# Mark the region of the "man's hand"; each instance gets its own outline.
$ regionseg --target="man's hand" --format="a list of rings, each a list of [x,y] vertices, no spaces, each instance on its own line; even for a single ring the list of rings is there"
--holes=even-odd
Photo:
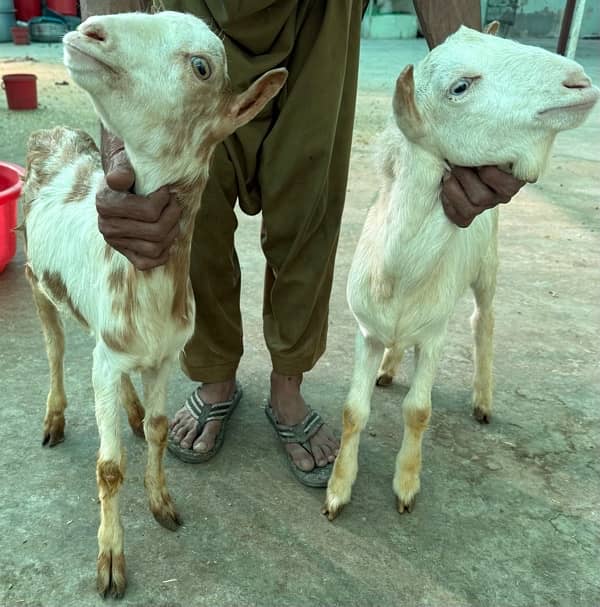
[[[124,255],[140,270],[146,270],[162,265],[167,262],[169,249],[179,231],[178,221],[182,211],[166,186],[146,197],[129,193],[135,181],[135,175],[120,141],[103,134],[103,164],[106,176],[104,187],[97,193],[96,202],[99,229],[108,244]]]
[[[477,215],[500,204],[507,203],[526,183],[493,166],[472,168],[453,166],[451,172],[445,175],[442,188],[442,202],[446,216],[459,227],[468,227]]]

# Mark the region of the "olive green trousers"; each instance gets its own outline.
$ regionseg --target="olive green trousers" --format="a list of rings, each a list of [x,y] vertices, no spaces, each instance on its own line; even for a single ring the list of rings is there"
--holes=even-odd
[[[256,0],[232,1],[204,0],[165,0],[164,8],[193,13],[207,20],[223,36],[232,86],[239,91],[269,69],[284,65],[290,73],[283,91],[259,116],[217,147],[196,224],[192,247],[190,273],[197,306],[195,333],[181,357],[185,373],[194,381],[217,382],[234,377],[243,351],[242,320],[240,310],[240,268],[233,240],[237,224],[234,208],[237,201],[247,214],[262,213],[261,245],[266,261],[263,307],[264,334],[275,372],[293,376],[311,369],[326,348],[328,308],[347,179],[356,96],[362,1],[352,0]]]

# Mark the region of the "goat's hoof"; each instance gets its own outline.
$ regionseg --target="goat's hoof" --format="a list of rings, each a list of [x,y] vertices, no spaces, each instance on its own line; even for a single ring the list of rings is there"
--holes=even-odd
[[[47,447],[53,447],[63,442],[64,440],[64,429],[63,427],[56,429],[45,430],[43,435],[42,446]]]
[[[376,381],[376,385],[380,387],[386,387],[392,384],[393,380],[393,376],[385,373],[379,376]]]
[[[174,505],[170,498],[155,508],[151,504],[151,511],[156,521],[163,527],[171,531],[176,531],[183,522]]]
[[[333,521],[341,512],[343,509],[345,504],[341,503],[341,501],[335,498],[327,496],[326,500],[321,509],[321,514],[325,515],[329,521]]]
[[[413,511],[416,499],[416,495],[407,500],[396,496],[396,503],[397,509],[400,514],[406,513],[410,513]]]
[[[486,411],[482,408],[476,405],[473,410],[473,414],[475,418],[479,423],[484,424],[489,424],[491,419],[491,411]]]
[[[102,598],[120,598],[124,595],[127,583],[125,572],[125,558],[123,553],[118,554],[109,550],[99,554],[97,562],[97,579],[96,583],[98,592]]]

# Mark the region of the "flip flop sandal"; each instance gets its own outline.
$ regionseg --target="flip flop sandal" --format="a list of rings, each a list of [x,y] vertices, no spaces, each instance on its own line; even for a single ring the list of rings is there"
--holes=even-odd
[[[167,448],[177,458],[187,463],[201,463],[207,461],[216,455],[222,446],[225,436],[226,424],[242,397],[242,388],[236,381],[236,388],[233,397],[228,401],[208,405],[198,396],[199,388],[195,390],[186,401],[185,406],[196,421],[196,429],[199,435],[206,424],[211,421],[218,420],[222,422],[219,432],[211,449],[205,452],[197,452],[190,448],[182,448],[169,432]]]
[[[269,401],[264,412],[277,433],[278,437],[282,443],[295,443],[299,444],[314,458],[313,454],[309,441],[319,430],[324,424],[324,422],[318,413],[309,408],[309,412],[305,418],[297,424],[293,425],[288,425],[278,422]],[[304,471],[295,464],[289,453],[285,450],[288,462],[295,477],[303,484],[310,487],[321,488],[326,487],[332,472],[333,467],[333,463],[329,463],[322,467],[315,466],[312,471]]]

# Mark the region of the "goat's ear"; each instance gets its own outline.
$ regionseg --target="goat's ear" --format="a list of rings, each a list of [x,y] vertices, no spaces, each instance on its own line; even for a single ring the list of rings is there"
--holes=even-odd
[[[423,134],[423,122],[415,102],[415,90],[413,73],[414,69],[413,65],[408,65],[401,73],[396,82],[396,87],[393,99],[393,110],[395,119],[397,124],[407,138],[413,140],[419,139]]]
[[[227,107],[222,128],[225,132],[225,137],[254,118],[265,106],[280,91],[287,79],[288,73],[286,69],[279,68],[268,71],[257,80],[245,91],[237,95],[233,96]]]
[[[493,35],[495,36],[498,32],[500,28],[500,22],[496,20],[495,20],[486,25],[483,31],[487,34]]]

